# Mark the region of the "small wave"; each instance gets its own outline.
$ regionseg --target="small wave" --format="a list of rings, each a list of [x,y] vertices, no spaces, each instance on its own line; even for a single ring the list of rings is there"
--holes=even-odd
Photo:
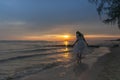
[[[44,48],[44,49],[30,49],[30,50],[17,51],[17,52],[24,52],[24,53],[27,53],[27,52],[40,52],[40,51],[55,50],[59,48],[48,48],[48,49],[46,49]],[[15,52],[16,52],[16,51]]]
[[[18,56],[5,59],[1,60],[0,59],[0,63],[3,63],[9,61],[20,59],[23,59],[32,57],[41,56],[50,55],[59,54],[67,52],[71,52],[69,51],[63,51],[59,52],[49,53],[38,54],[26,55]]]
[[[36,52],[40,52],[38,51],[42,52],[41,51],[53,50],[62,49],[60,48],[47,48],[39,49],[41,48],[37,49],[28,49],[20,50],[8,51],[0,51],[0,53],[23,53]]]
[[[27,68],[20,69],[20,71],[15,71],[17,72],[13,74],[15,75],[10,76],[9,78],[18,80],[19,79],[29,75],[35,74],[44,70],[46,70],[54,67],[59,66],[59,64],[62,62],[54,62],[52,63],[40,65],[36,65],[29,67],[25,67]]]

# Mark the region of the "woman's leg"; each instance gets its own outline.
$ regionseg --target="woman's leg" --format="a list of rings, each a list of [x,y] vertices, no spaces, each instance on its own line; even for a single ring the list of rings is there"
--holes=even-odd
[[[81,52],[79,55],[79,60],[81,64],[82,57]]]
[[[82,56],[79,52],[77,55],[77,63],[81,63],[81,60]]]
[[[79,56],[80,64],[82,62],[82,58],[83,50],[82,48],[80,54],[79,52]]]

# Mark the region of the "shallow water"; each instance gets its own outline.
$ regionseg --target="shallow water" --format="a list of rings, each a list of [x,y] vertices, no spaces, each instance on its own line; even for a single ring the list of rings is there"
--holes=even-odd
[[[39,41],[0,41],[0,80],[5,80],[11,78],[16,78],[14,79],[20,78],[37,73],[41,71],[56,67],[57,66],[68,64],[73,60],[73,56],[74,54],[72,52],[72,48],[60,46],[58,47],[52,46],[55,45],[64,45],[65,42],[57,42]],[[96,53],[99,53],[99,51],[103,50],[104,53],[107,50],[104,48],[100,48],[100,50],[96,50],[95,54]],[[67,43],[71,44],[70,42]]]
[[[70,53],[69,53],[71,49],[66,47],[52,47],[52,45],[64,45],[64,42],[55,42],[39,41],[0,41],[0,80],[3,80],[11,77],[16,78],[24,77],[25,76],[39,72],[43,70],[51,68],[57,66],[61,64],[65,64],[65,63],[69,62],[70,58],[71,58]]]

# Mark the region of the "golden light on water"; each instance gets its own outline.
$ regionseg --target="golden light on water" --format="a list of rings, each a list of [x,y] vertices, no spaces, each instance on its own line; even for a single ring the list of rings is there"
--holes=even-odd
[[[66,46],[65,51],[68,51],[68,48]]]
[[[60,55],[60,58],[57,59],[58,62],[66,62],[70,60],[71,56],[69,52],[68,53],[69,49],[70,48],[65,47],[64,50],[66,52]]]
[[[64,41],[64,45],[67,46],[68,46],[69,42],[68,41]]]
[[[62,56],[65,58],[69,58],[70,57],[68,51],[70,50],[66,47],[65,49],[66,53]]]
[[[69,58],[69,53],[65,53],[63,56],[65,57],[63,58]]]

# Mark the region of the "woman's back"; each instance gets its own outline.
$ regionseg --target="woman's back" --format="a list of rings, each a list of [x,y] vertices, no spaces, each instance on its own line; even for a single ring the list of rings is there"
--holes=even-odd
[[[80,46],[81,47],[85,47],[86,45],[86,44],[83,38],[83,35],[80,36],[79,34],[76,34],[76,37],[78,41],[76,44],[78,48]]]

